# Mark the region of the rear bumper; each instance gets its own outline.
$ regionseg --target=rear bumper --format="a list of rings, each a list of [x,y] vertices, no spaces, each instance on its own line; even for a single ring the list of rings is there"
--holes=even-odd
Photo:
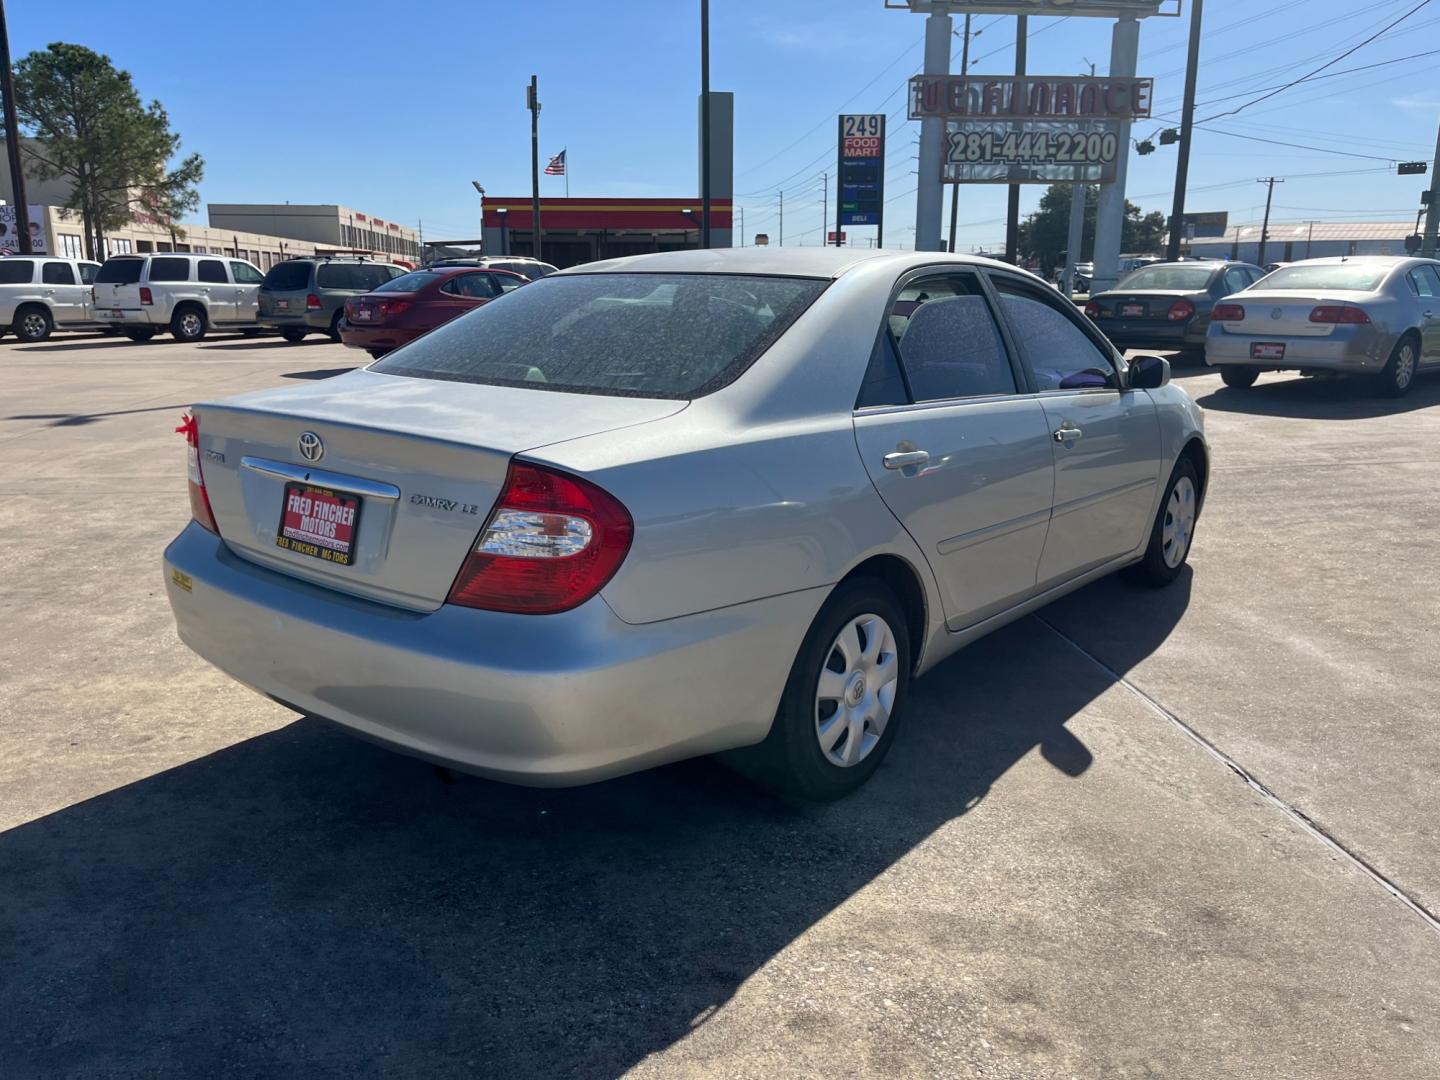
[[[1391,335],[1380,332],[1372,325],[1336,327],[1331,334],[1323,337],[1268,336],[1226,332],[1217,324],[1206,337],[1206,365],[1255,367],[1266,370],[1309,369],[1359,373],[1380,371],[1388,361],[1393,342]],[[1285,343],[1285,356],[1280,360],[1254,359],[1251,355],[1252,343]]]
[[[309,331],[328,331],[332,314],[322,311],[282,312],[262,312],[257,317],[257,321],[260,326],[278,329],[303,329]]]
[[[624,624],[599,597],[559,616],[523,616],[444,606],[432,613],[412,613],[317,587],[239,559],[214,535],[192,523],[171,543],[164,556],[165,583],[180,637],[188,646],[234,678],[295,709],[339,723],[355,733],[408,754],[499,780],[542,787],[587,783],[678,759],[756,743],[765,737],[801,640],[828,590],[812,589],[647,625]]]
[[[1206,336],[1204,325],[1197,325],[1198,320],[1193,319],[1186,323],[1137,323],[1114,319],[1099,319],[1094,321],[1100,329],[1116,346],[1124,348],[1147,347],[1166,349],[1197,348],[1203,346]]]
[[[372,327],[355,325],[347,319],[344,323],[341,333],[342,342],[347,346],[363,349],[392,349],[408,343],[427,331],[418,329]]]

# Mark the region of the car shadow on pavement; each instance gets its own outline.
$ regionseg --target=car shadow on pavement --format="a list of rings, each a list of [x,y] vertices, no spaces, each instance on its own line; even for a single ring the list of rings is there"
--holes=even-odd
[[[122,336],[110,336],[100,335],[80,341],[50,342],[23,345],[18,343],[11,345],[9,351],[21,353],[53,353],[102,348],[110,348],[130,347],[138,344]],[[158,336],[154,341],[159,342]]]
[[[224,343],[202,343],[196,347],[202,351],[268,350],[275,349],[295,349],[310,345],[333,344],[328,337],[319,336],[312,338],[305,338],[298,342],[289,342],[277,337],[252,337]]]
[[[516,788],[465,777],[444,783],[429,767],[354,739],[320,721],[307,718],[0,834],[0,956],[0,1056],[10,1075],[106,1073],[192,1075],[616,1076],[700,1026],[769,960],[945,824],[975,808],[1014,764],[1035,750],[1068,777],[1085,772],[1092,754],[1065,726],[1113,681],[1033,617],[985,638],[915,683],[905,729],[884,769],[857,796],[826,806],[792,805],[747,783],[711,760],[689,762],[585,788],[551,791]],[[1188,600],[1189,575],[1162,595],[1105,580],[1061,602],[1070,613],[1108,607],[1126,635],[1107,661],[1119,671],[1154,651],[1173,629]]]
[[[337,367],[305,370],[281,373],[282,378],[302,380],[321,380],[347,373],[357,369],[354,367]]]
[[[1205,410],[1301,419],[1361,420],[1408,412],[1440,404],[1440,375],[1427,374],[1417,378],[1409,393],[1403,398],[1382,397],[1364,378],[1308,378],[1298,376],[1280,379],[1262,376],[1262,380],[1248,389],[1223,387],[1195,400]]]
[[[86,414],[19,414],[3,417],[3,421],[49,420],[48,427],[84,426],[111,417],[156,412],[176,411],[182,413],[193,407],[190,403],[182,403],[142,408]]]

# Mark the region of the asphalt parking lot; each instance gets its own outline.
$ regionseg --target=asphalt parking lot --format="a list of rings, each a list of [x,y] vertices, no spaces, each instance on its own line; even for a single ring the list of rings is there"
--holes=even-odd
[[[1180,367],[1175,376],[1206,409],[1215,467],[1188,572],[1158,594],[1106,579],[975,645],[916,684],[907,729],[876,779],[855,797],[823,808],[785,805],[705,760],[568,792],[518,789],[436,772],[289,712],[228,680],[179,645],[160,583],[160,550],[188,517],[178,419],[190,402],[354,367],[358,354],[327,342],[215,337],[195,346],[64,335],[42,345],[0,348],[0,1076],[766,1076],[1207,1077],[1415,1077],[1440,1075],[1440,924],[1440,678],[1440,377],[1426,378],[1400,403],[1367,396],[1351,384],[1266,375],[1251,392],[1228,390],[1204,368]]]

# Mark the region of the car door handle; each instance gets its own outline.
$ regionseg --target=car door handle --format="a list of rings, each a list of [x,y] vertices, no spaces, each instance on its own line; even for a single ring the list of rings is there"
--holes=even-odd
[[[1074,441],[1080,439],[1083,434],[1082,429],[1066,424],[1061,427],[1052,433],[1054,438],[1057,443],[1064,443]]]
[[[889,470],[898,470],[913,466],[922,466],[928,464],[930,459],[928,452],[922,450],[893,452],[886,454],[883,459],[883,466]]]

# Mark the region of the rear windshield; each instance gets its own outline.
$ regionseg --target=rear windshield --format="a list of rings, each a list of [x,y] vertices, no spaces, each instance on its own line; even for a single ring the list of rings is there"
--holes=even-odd
[[[387,265],[347,263],[327,263],[319,266],[316,273],[317,285],[322,288],[339,290],[370,291],[390,281],[399,271]]]
[[[718,275],[647,274],[565,274],[543,279],[443,326],[371,366],[373,370],[397,375],[490,385],[515,385],[560,391],[688,400],[715,391],[740,376],[824,290],[827,281],[801,278]]]
[[[133,284],[139,281],[144,260],[139,258],[109,259],[102,265],[95,277],[96,283]]]
[[[376,287],[373,291],[382,292],[411,292],[420,290],[443,275],[434,271],[416,271],[401,275]]]
[[[1265,290],[1311,290],[1316,289],[1374,291],[1392,267],[1361,264],[1323,264],[1319,265],[1294,265],[1280,268],[1264,278],[1262,283]]]
[[[262,287],[272,291],[300,291],[306,289],[309,282],[310,262],[283,262],[273,266],[265,275]]]
[[[1211,267],[1192,267],[1155,266],[1140,269],[1117,283],[1116,289],[1134,290],[1145,289],[1199,291],[1205,290],[1215,270]]]
[[[27,284],[32,281],[34,265],[32,260],[0,259],[0,284]]]

